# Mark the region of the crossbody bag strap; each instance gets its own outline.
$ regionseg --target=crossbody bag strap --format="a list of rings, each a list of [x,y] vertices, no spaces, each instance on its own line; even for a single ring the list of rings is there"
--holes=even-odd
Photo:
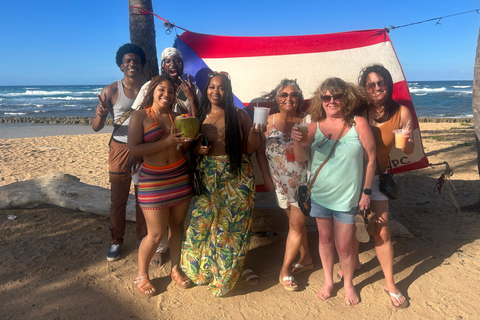
[[[111,142],[113,139],[114,134],[118,129],[131,115],[134,111],[137,111],[134,109],[130,109],[115,123],[114,124],[114,128],[108,144],[109,146],[111,143]]]
[[[339,141],[343,134],[343,133],[347,127],[347,125],[345,124],[339,134],[328,156],[327,157],[317,170],[314,176],[311,180],[308,185],[308,188],[307,195],[310,196],[312,187],[320,171],[327,162],[328,162],[332,155]]]

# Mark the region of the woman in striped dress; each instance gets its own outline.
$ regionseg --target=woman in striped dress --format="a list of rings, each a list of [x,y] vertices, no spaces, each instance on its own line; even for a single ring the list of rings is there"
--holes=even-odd
[[[191,139],[182,137],[182,133],[173,133],[173,120],[178,114],[172,111],[175,94],[174,84],[170,80],[162,76],[153,77],[142,105],[143,108],[134,112],[130,122],[128,136],[128,147],[133,156],[145,158],[140,170],[138,193],[139,203],[145,217],[147,228],[147,234],[140,244],[138,256],[139,271],[134,283],[140,293],[146,295],[153,295],[156,291],[149,281],[148,272],[149,263],[168,226],[171,234],[169,241],[172,267],[171,277],[180,287],[187,287],[190,283],[189,279],[184,275],[179,267],[181,242],[183,237],[183,224],[192,194],[192,189],[188,172],[188,163],[185,156],[185,152],[189,147]],[[182,148],[176,148],[179,144],[183,144]]]

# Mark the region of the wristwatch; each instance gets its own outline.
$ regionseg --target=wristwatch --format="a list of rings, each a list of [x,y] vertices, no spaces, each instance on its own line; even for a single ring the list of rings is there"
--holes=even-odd
[[[367,195],[371,195],[372,194],[372,190],[367,188],[366,187],[363,191],[363,193]]]

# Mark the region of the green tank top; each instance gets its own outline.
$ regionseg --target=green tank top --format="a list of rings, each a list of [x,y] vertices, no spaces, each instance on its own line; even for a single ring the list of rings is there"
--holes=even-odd
[[[357,206],[361,195],[364,170],[363,147],[359,139],[355,126],[352,126],[345,136],[340,139],[331,157],[319,173],[312,188],[311,196],[313,200],[322,206],[328,209],[338,211],[350,211]],[[317,129],[314,141],[311,146],[311,172],[313,176],[318,168],[326,158],[330,152],[336,140],[328,140],[318,149],[318,145],[325,137],[319,128],[317,122]]]

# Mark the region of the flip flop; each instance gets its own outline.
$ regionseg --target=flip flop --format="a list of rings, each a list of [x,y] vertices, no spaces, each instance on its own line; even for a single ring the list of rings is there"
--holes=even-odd
[[[409,305],[409,303],[405,296],[405,301],[401,304],[399,306],[395,305],[393,301],[390,299],[391,302],[394,307],[399,309],[403,309],[408,307]],[[399,298],[404,295],[399,291],[397,294],[393,293],[390,292],[385,289],[384,290],[389,296],[394,297],[397,301],[399,304]]]
[[[251,285],[255,285],[258,284],[258,276],[250,269],[245,269],[241,274],[245,281]]]
[[[283,285],[285,290],[290,291],[297,291],[298,289],[298,283],[297,285],[295,278],[292,276],[281,277],[280,275],[279,279],[279,283]],[[290,281],[291,283],[291,285],[286,284],[286,281]]]
[[[354,219],[356,227],[356,238],[359,242],[364,243],[368,243],[370,239],[370,236],[367,231],[363,215],[359,214],[357,214]]]
[[[314,266],[313,267],[313,262],[307,265],[297,264],[299,263],[292,264],[292,269],[292,274],[294,275],[299,274],[305,271],[312,270]],[[293,270],[293,269],[297,269],[295,270]]]

